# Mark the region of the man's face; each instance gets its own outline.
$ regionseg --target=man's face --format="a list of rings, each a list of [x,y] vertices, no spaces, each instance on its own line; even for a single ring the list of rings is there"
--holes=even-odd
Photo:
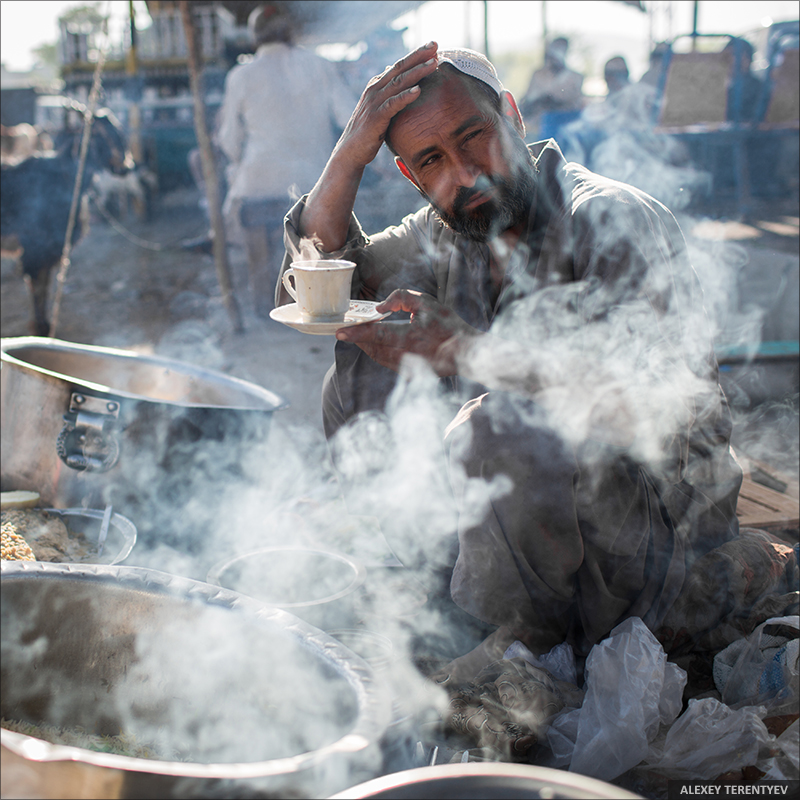
[[[466,80],[453,76],[427,93],[420,103],[402,112],[395,120],[391,137],[394,148],[410,173],[409,177],[448,227],[473,240],[484,242],[511,228],[524,225],[527,221],[534,195],[535,173],[531,157],[520,135],[496,111],[488,98],[479,92],[470,93]]]

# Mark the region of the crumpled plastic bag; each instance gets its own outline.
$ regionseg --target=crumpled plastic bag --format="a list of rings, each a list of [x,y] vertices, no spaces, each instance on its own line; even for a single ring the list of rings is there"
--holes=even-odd
[[[557,680],[577,685],[577,670],[574,653],[571,646],[565,642],[558,645],[544,655],[537,657],[521,641],[516,641],[506,649],[503,658],[508,659],[520,657],[533,666],[547,671]]]
[[[586,661],[586,693],[582,707],[561,714],[552,721],[547,733],[548,744],[552,752],[549,766],[568,767],[570,771],[608,781],[614,779],[644,760],[650,749],[650,743],[657,735],[662,725],[670,725],[681,711],[683,690],[688,677],[683,670],[668,661],[664,650],[641,619],[633,617],[626,620],[614,629],[608,638],[593,647]]]
[[[668,731],[661,751],[655,746],[645,760],[649,767],[669,779],[691,779],[711,780],[726,772],[757,764],[760,755],[775,742],[775,737],[770,734],[762,720],[766,713],[764,706],[750,706],[735,710],[714,698],[690,699],[687,709]]]
[[[760,625],[748,636],[734,642],[715,656],[713,671],[714,681],[723,701],[728,705],[763,704],[770,708],[781,706],[787,712],[796,711],[800,701],[800,691],[798,684],[800,649],[800,616],[772,617]]]
[[[777,752],[756,765],[765,774],[762,780],[800,780],[800,720],[796,720],[775,740],[775,748]]]

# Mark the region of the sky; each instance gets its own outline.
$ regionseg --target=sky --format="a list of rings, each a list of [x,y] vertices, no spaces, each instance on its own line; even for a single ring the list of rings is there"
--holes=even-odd
[[[630,52],[621,53],[642,63],[651,31],[648,16],[631,7],[609,0],[546,0],[547,30],[552,34],[567,35],[578,41],[605,38],[611,46],[630,40]],[[43,43],[56,41],[58,35],[57,18],[64,9],[81,3],[53,0],[0,0],[0,57],[8,70],[17,71],[29,69],[33,64],[32,48]],[[396,24],[406,26],[405,43],[410,49],[433,38],[443,46],[469,46],[483,50],[483,3],[478,0],[432,0],[398,20]],[[796,0],[700,0],[699,31],[741,33],[757,27],[765,17],[778,21],[798,18]],[[540,43],[542,32],[542,0],[489,0],[490,56],[506,50],[533,47]],[[656,12],[652,15],[656,40],[691,31],[693,1],[689,0],[644,0]],[[108,5],[120,21],[128,8],[127,0],[106,0],[101,6]],[[144,2],[136,1],[140,21],[146,15]],[[630,63],[631,73],[636,78],[638,63]],[[671,22],[667,9],[672,8]]]

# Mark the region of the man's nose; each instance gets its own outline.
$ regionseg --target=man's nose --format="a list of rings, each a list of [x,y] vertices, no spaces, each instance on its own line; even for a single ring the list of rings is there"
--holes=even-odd
[[[481,168],[470,160],[463,157],[456,157],[454,160],[454,178],[457,185],[468,188],[472,188],[479,177],[483,172]]]

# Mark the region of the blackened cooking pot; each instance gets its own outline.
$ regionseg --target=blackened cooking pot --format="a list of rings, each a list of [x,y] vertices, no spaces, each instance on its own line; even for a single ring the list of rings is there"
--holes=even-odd
[[[208,584],[141,568],[2,562],[2,667],[0,672],[2,715],[7,719],[117,737],[121,734],[151,748],[156,759],[98,752],[80,747],[47,744],[39,738],[2,730],[2,796],[139,798],[198,797],[320,797],[381,772],[377,742],[390,720],[390,706],[367,664],[334,639],[288,613]]]
[[[223,504],[236,502],[228,487],[251,485],[258,479],[248,471],[260,462],[273,412],[287,405],[280,397],[261,387],[225,374],[157,356],[36,337],[19,337],[0,340],[0,482],[3,490],[23,489],[39,492],[45,506],[103,508],[109,504],[136,524],[141,547],[163,542],[185,552],[204,538],[204,527],[230,512]]]

